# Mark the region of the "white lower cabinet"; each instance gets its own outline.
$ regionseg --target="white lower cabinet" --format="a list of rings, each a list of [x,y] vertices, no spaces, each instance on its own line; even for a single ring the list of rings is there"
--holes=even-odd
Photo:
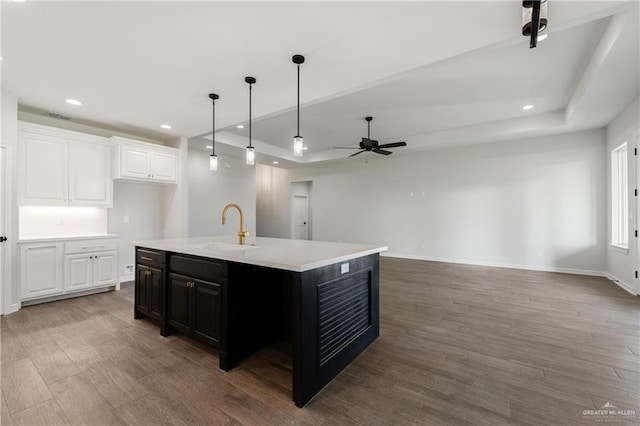
[[[109,239],[81,240],[70,240],[48,244],[44,243],[21,243],[20,248],[20,281],[22,292],[22,300],[28,301],[40,298],[66,294],[89,289],[117,285],[119,280],[118,275],[118,241],[114,238]]]
[[[21,295],[22,299],[30,299],[54,295],[62,293],[63,289],[62,281],[63,271],[63,243],[48,244],[36,244],[22,245],[20,248],[20,267]]]
[[[66,292],[116,284],[118,279],[117,272],[117,251],[102,252],[75,254],[69,254],[65,255],[64,282],[64,289]]]

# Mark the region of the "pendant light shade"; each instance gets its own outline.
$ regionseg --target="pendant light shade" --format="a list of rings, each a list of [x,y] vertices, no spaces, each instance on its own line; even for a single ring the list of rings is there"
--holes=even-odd
[[[302,157],[303,155],[304,145],[303,138],[300,134],[300,64],[304,63],[305,58],[301,55],[297,54],[292,57],[292,61],[297,65],[297,133],[293,140],[294,144],[294,157]]]
[[[249,165],[254,165],[255,161],[255,150],[252,146],[248,146],[246,149],[246,164]]]
[[[219,95],[212,93],[208,95],[212,102],[213,107],[212,126],[212,153],[210,156],[210,161],[209,165],[210,171],[217,171],[218,165],[218,158],[215,152],[215,100],[219,99]]]
[[[254,165],[255,161],[255,151],[252,145],[252,85],[256,83],[256,78],[249,76],[245,77],[245,82],[249,84],[249,145],[246,149],[246,165]]]

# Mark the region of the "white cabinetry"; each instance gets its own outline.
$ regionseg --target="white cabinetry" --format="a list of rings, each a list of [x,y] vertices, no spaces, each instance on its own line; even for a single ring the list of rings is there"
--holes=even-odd
[[[65,244],[64,277],[64,291],[68,292],[96,287],[112,285],[117,284],[118,278],[118,267],[117,242],[113,240],[85,240],[76,242],[69,242]]]
[[[34,244],[22,245],[20,248],[20,266],[21,296],[22,300],[54,295],[62,293],[63,288],[62,283],[63,260],[62,262],[63,247],[63,243],[38,243]]]
[[[58,240],[51,242],[20,243],[20,280],[22,301],[30,301],[41,298],[48,298],[84,290],[117,285],[119,281],[118,274],[118,240],[114,237],[96,239],[80,239]]]
[[[111,143],[104,138],[28,123],[19,123],[19,180],[18,205],[24,205],[93,206],[110,207],[112,203],[111,158]]]
[[[115,142],[116,146],[114,162],[114,178],[158,183],[173,184],[177,183],[179,151],[176,149],[119,137],[110,138]]]

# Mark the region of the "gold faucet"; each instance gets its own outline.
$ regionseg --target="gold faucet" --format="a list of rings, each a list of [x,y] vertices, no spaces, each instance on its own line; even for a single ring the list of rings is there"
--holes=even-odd
[[[244,219],[243,212],[239,205],[234,203],[230,203],[223,208],[222,215],[222,224],[224,225],[226,221],[226,213],[229,208],[235,208],[239,211],[240,219],[240,229],[238,233],[239,241],[239,245],[244,245],[244,239],[249,236],[248,226],[244,227],[245,229],[243,230]]]

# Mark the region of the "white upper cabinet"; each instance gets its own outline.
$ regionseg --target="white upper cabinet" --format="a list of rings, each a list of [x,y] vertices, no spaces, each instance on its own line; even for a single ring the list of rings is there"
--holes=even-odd
[[[19,123],[19,182],[18,201],[19,205],[65,205],[110,207],[112,203],[111,154],[111,143],[104,138],[28,123]]]
[[[119,179],[170,184],[177,184],[179,153],[178,149],[117,137],[111,137],[116,145],[116,151],[114,160],[114,178]]]
[[[20,180],[19,203],[23,205],[28,204],[51,205],[66,205],[68,197],[68,143],[65,139],[33,133],[20,133]]]
[[[99,206],[109,206],[112,202],[112,182],[110,178],[110,159],[111,157],[110,146],[86,143],[75,142],[69,144],[69,204],[74,205]]]

